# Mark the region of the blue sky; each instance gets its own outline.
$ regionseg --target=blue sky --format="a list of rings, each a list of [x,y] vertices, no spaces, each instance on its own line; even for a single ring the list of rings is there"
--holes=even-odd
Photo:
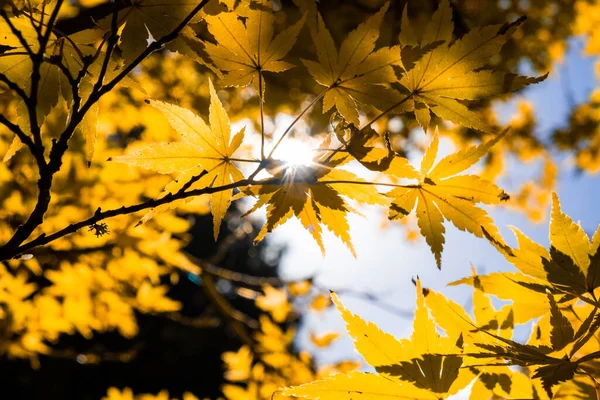
[[[418,275],[425,286],[441,292],[463,305],[469,305],[471,293],[468,287],[446,287],[447,283],[470,274],[470,264],[474,265],[480,273],[502,270],[513,270],[512,266],[485,241],[465,232],[461,232],[448,223],[442,270],[437,271],[434,258],[424,240],[408,244],[399,225],[380,230],[380,223],[385,217],[384,211],[376,208],[361,209],[366,217],[350,216],[351,233],[358,257],[354,259],[342,243],[332,234],[326,234],[324,239],[328,254],[324,257],[310,236],[295,219],[287,223],[272,234],[272,240],[288,244],[289,249],[282,263],[281,272],[284,278],[293,280],[313,275],[318,286],[335,290],[349,289],[378,295],[382,302],[411,313],[414,308],[414,288],[410,279]],[[565,90],[568,86],[575,103],[585,102],[596,84],[594,59],[582,55],[582,41],[577,39],[572,41],[563,63],[554,66],[549,77],[545,82],[530,88],[507,104],[498,106],[500,117],[508,117],[519,99],[527,99],[533,104],[537,121],[536,135],[546,139],[554,128],[567,125],[570,110]],[[568,157],[554,154],[561,167],[557,191],[564,211],[575,220],[580,220],[584,229],[591,235],[600,221],[600,175],[577,174]],[[412,318],[394,315],[366,301],[350,295],[341,295],[342,301],[354,312],[378,324],[380,328],[399,337],[409,336],[412,330]],[[491,215],[509,243],[514,244],[513,236],[507,226],[514,225],[537,242],[548,245],[548,218],[542,224],[533,224],[522,215],[506,209],[496,208],[491,210]],[[310,350],[316,350],[307,338],[310,331],[344,330],[343,322],[334,310],[327,310],[322,315],[309,312],[298,340],[299,345]],[[349,337],[345,336],[336,342],[326,351],[318,352],[317,359],[324,362],[358,358]],[[508,177],[527,173],[537,166],[513,161],[508,166]],[[514,178],[500,183],[509,191],[518,189]],[[523,339],[527,336],[529,328],[525,327],[515,333]],[[440,150],[442,156],[452,150],[448,146]]]

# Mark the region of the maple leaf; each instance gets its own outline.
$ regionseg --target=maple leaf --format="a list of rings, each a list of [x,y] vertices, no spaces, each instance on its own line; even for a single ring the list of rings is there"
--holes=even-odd
[[[45,50],[44,59],[41,65],[36,108],[38,125],[42,125],[45,119],[53,110],[63,107],[62,100],[69,104],[73,95],[71,84],[58,66],[59,62],[72,77],[76,77],[82,69],[87,58],[97,57],[87,67],[87,71],[77,89],[83,105],[87,101],[98,78],[104,59],[104,53],[96,49],[96,45],[107,33],[100,29],[88,29],[61,38],[51,34]],[[12,48],[0,57],[0,73],[4,73],[6,77],[24,89],[27,94],[31,91],[31,78],[33,71],[33,65],[23,46],[4,21],[0,21],[0,31],[6,34],[7,44]],[[86,157],[90,162],[93,157],[96,137],[99,106],[96,102],[90,108],[76,129],[82,134],[86,143]],[[39,43],[37,33],[27,17],[11,18],[12,24],[20,30],[26,42],[34,52],[39,50]],[[25,132],[31,131],[27,107],[22,100],[18,107],[18,123]],[[108,63],[104,79],[110,80],[121,71],[122,61],[114,56]],[[4,161],[8,161],[23,145],[15,136],[11,149],[6,155]],[[118,86],[134,87],[144,92],[134,81],[126,77]]]
[[[291,306],[288,301],[287,295],[284,289],[278,289],[266,284],[263,288],[264,295],[259,296],[256,300],[256,304],[259,309],[269,312],[275,321],[280,323],[285,321],[286,318],[292,310]]]
[[[162,112],[172,126],[182,138],[181,142],[157,143],[129,152],[125,155],[111,158],[113,161],[125,163],[141,167],[164,174],[180,173],[179,179],[166,186],[164,195],[178,192],[189,182],[197,179],[190,187],[190,189],[206,187],[210,185],[217,187],[227,185],[244,179],[243,173],[232,163],[231,158],[242,143],[244,136],[244,129],[240,130],[232,139],[229,119],[218,97],[211,81],[209,79],[210,97],[209,117],[210,127],[198,116],[188,109],[158,101],[153,101],[149,103]],[[213,219],[215,241],[218,236],[222,220],[231,203],[232,188],[212,194],[210,202]],[[178,200],[167,205],[158,207],[144,221],[156,213],[182,204],[185,200]]]
[[[259,76],[263,71],[274,72],[283,72],[294,66],[281,60],[292,48],[300,31],[304,24],[304,18],[275,36],[274,31],[276,19],[275,13],[263,10],[270,8],[270,2],[260,1],[261,9],[246,9],[246,24],[239,19],[239,15],[235,12],[220,13],[214,16],[205,17],[209,31],[214,37],[217,43],[204,42],[205,50],[218,68],[226,72],[222,82],[226,86],[244,86],[251,83],[259,93]]]
[[[426,308],[423,290],[418,279],[416,283],[417,299],[417,306],[413,323],[413,332],[410,339],[398,340],[391,335],[380,330],[375,324],[365,321],[345,308],[335,293],[332,293],[332,299],[346,324],[348,333],[354,339],[355,347],[368,363],[376,369],[379,374],[367,374],[360,372],[351,372],[347,374],[337,374],[327,379],[289,388],[281,389],[277,393],[290,396],[324,399],[394,398],[409,399],[442,399],[454,394],[469,384],[475,376],[467,369],[460,369],[462,362],[460,355],[439,355],[457,349],[454,338],[438,336],[437,329]]]
[[[485,210],[477,207],[476,203],[497,204],[508,199],[508,195],[496,185],[475,175],[456,175],[472,166],[487,154],[488,150],[503,137],[504,133],[479,146],[473,146],[445,157],[433,166],[437,155],[439,139],[436,131],[421,163],[419,183],[396,188],[385,194],[393,199],[389,212],[389,220],[401,219],[412,212],[416,205],[416,214],[418,226],[435,256],[437,266],[441,269],[441,256],[443,248],[445,229],[443,223],[445,219],[451,221],[459,230],[467,230],[478,237],[499,236],[498,230]]]
[[[132,0],[131,6],[119,11],[117,18],[121,27],[119,47],[121,50],[125,65],[131,64],[148,46],[150,38],[157,40],[170,33],[187,17],[198,4],[197,0]],[[99,25],[109,31],[111,27],[112,15],[100,20]],[[183,44],[176,39],[167,46],[176,49]],[[199,16],[197,15],[189,23],[197,22]]]
[[[340,332],[330,331],[318,335],[311,331],[310,338],[311,342],[317,347],[322,348],[329,346],[329,345],[340,337]]]
[[[359,130],[351,123],[347,123],[343,120],[340,124],[336,125],[334,131],[339,141],[344,144],[344,149],[351,157],[341,153],[334,155],[334,159],[341,164],[349,162],[354,158],[366,168],[372,171],[384,172],[388,175],[400,178],[415,179],[419,177],[418,173],[414,169],[406,158],[398,156],[392,151],[387,133],[383,138],[373,129],[369,125]],[[383,142],[386,148],[376,147]]]
[[[551,317],[550,315],[551,333],[551,342],[553,350],[557,351],[562,349],[572,342],[575,336],[574,330],[569,320],[561,311],[558,306],[554,297],[551,293],[548,293],[548,300],[550,305]]]
[[[8,79],[23,89],[27,95],[30,95],[32,84],[33,63],[24,46],[19,39],[13,32],[6,21],[0,18],[0,30],[3,38],[2,45],[9,48],[0,56],[0,73],[4,74]],[[37,97],[37,114],[38,124],[41,124],[52,108],[57,105],[60,97],[70,100],[71,92],[69,83],[63,74],[57,66],[48,62],[43,62],[40,67],[40,74]],[[40,48],[37,32],[28,17],[23,16],[10,18],[10,22],[20,33],[25,42],[34,53],[38,52]],[[49,40],[45,50],[45,57],[61,55],[61,46],[55,35],[50,33]],[[19,124],[23,126],[25,131],[29,131],[29,121],[24,103],[19,112]],[[0,82],[0,88],[4,90],[5,84]]]
[[[479,277],[473,272],[473,318],[458,304],[435,291],[427,289],[426,304],[437,325],[442,329],[447,336],[456,340],[460,338],[463,342],[461,348],[468,350],[474,342],[481,343],[490,342],[490,337],[480,331],[488,331],[506,338],[511,338],[514,325],[514,306],[505,306],[496,311],[479,281]],[[473,327],[478,327],[474,331]]]
[[[512,248],[500,243],[492,242],[500,253],[520,271],[520,276],[515,276],[514,281],[530,289],[545,295],[546,290],[550,290],[553,294],[562,293],[579,296],[587,292],[592,293],[600,284],[600,256],[598,252],[600,241],[600,225],[591,241],[580,225],[574,222],[569,216],[562,212],[558,196],[553,192],[550,226],[550,246],[549,250],[533,241],[516,228],[512,227],[518,243],[519,248]]]
[[[431,117],[431,112],[443,119],[492,134],[492,129],[481,120],[459,100],[476,100],[520,89],[531,84],[541,82],[547,75],[535,78],[524,77],[497,71],[482,69],[493,55],[497,54],[508,39],[526,18],[520,18],[511,24],[495,25],[472,29],[458,40],[452,42],[453,25],[452,20],[452,11],[448,0],[443,0],[427,25],[419,46],[424,47],[443,41],[445,43],[436,47],[417,61],[412,69],[400,79],[400,83],[405,87],[411,99],[411,106],[420,125],[427,131]],[[400,37],[410,46],[417,43],[413,32],[418,30],[411,26],[405,12],[402,23],[404,35]]]
[[[275,180],[268,180],[242,190],[234,199],[246,196],[258,196],[258,201],[246,215],[267,204],[267,221],[255,239],[255,243],[259,242],[270,232],[294,215],[299,219],[304,228],[310,232],[324,255],[325,249],[322,239],[322,225],[331,231],[343,241],[354,256],[356,256],[349,233],[349,225],[345,215],[352,210],[341,195],[361,203],[387,205],[387,200],[371,185],[351,172],[334,168],[347,161],[348,155],[342,155],[338,158],[334,158],[332,152],[325,152],[313,160],[310,166],[288,166],[283,162],[274,160],[268,168],[275,177]]]
[[[389,6],[388,2],[374,15],[350,32],[338,50],[313,1],[307,0],[295,0],[308,15],[308,23],[319,61],[301,60],[319,85],[327,87],[323,100],[323,113],[335,106],[344,119],[358,126],[359,118],[357,103],[372,105],[381,111],[400,100],[400,95],[394,90],[384,87],[388,84],[398,80],[392,66],[401,65],[400,46],[382,48],[375,51],[375,43],[379,37],[379,29]]]

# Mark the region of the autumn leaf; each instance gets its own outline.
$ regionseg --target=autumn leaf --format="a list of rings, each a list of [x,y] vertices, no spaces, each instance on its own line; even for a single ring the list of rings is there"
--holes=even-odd
[[[269,233],[293,216],[297,217],[305,229],[309,231],[325,255],[325,249],[322,239],[323,226],[343,241],[354,256],[356,256],[349,233],[349,225],[345,215],[354,210],[347,203],[343,196],[361,203],[386,205],[388,201],[372,185],[352,172],[334,168],[347,161],[347,154],[336,158],[332,157],[335,152],[325,152],[315,158],[310,166],[288,166],[283,162],[275,160],[269,168],[275,179],[262,181],[259,185],[250,186],[244,189],[235,198],[250,196],[258,197],[258,201],[248,213],[252,213],[262,206],[267,205],[267,220],[254,242],[259,242]]]
[[[265,10],[270,8],[270,2],[261,1],[261,9],[247,9],[245,25],[236,12],[220,13],[214,16],[207,16],[205,19],[208,25],[208,29],[217,43],[204,42],[205,50],[217,67],[226,73],[221,83],[227,86],[244,86],[251,83],[259,92],[259,76],[263,71],[272,72],[281,72],[290,69],[293,65],[281,60],[292,48],[300,31],[304,24],[303,18],[276,36],[274,31],[276,20],[275,14]]]
[[[382,331],[373,323],[367,322],[344,307],[336,294],[332,292],[332,299],[347,325],[348,332],[354,340],[356,348],[369,364],[377,370],[378,374],[367,374],[359,372],[351,372],[347,374],[338,374],[325,380],[279,390],[279,394],[318,399],[354,399],[363,398],[436,399],[445,398],[459,391],[471,382],[474,376],[468,369],[460,369],[463,360],[457,355],[440,355],[439,353],[449,353],[456,348],[454,339],[440,337],[435,324],[431,318],[425,305],[424,293],[418,279],[416,283],[417,299],[413,332],[410,339],[397,340],[393,336]]]
[[[345,374],[337,374],[323,380],[313,382],[294,387],[281,389],[276,393],[285,396],[292,396],[309,399],[330,400],[357,400],[380,399],[421,399],[434,400],[438,398],[435,394],[425,390],[417,388],[407,383],[407,384],[391,381],[382,376],[375,374],[355,371]]]
[[[511,248],[501,244],[496,244],[496,249],[521,272],[523,277],[516,277],[515,281],[529,288],[545,295],[545,291],[549,290],[553,293],[567,293],[577,296],[587,292],[593,292],[600,284],[598,277],[600,266],[597,253],[597,244],[599,236],[597,231],[591,242],[587,235],[580,226],[561,210],[561,206],[557,195],[553,192],[550,228],[550,249],[548,250],[533,241],[516,228],[512,228],[518,243],[519,248]]]
[[[225,375],[225,378],[230,381],[242,381],[247,380],[251,372],[252,360],[253,358],[251,350],[248,346],[243,346],[236,352],[226,352],[222,354],[222,358],[227,366],[227,371]]]
[[[502,25],[494,25],[472,29],[459,39],[453,42],[452,37],[454,27],[452,21],[452,10],[448,0],[443,0],[427,25],[419,44],[422,48],[442,41],[446,43],[436,47],[417,61],[412,69],[400,79],[400,83],[406,87],[417,120],[426,132],[431,119],[431,112],[444,119],[485,132],[493,133],[492,128],[488,126],[461,101],[482,99],[520,89],[531,84],[540,82],[546,78],[547,74],[537,78],[524,77],[486,69],[482,69],[493,55],[497,54],[525,18],[519,18],[513,23]],[[417,41],[414,36],[414,29],[407,18],[403,17],[401,43],[404,38],[408,45],[414,45]]]
[[[395,91],[385,86],[398,80],[392,66],[401,64],[399,45],[375,50],[375,44],[379,36],[379,30],[390,3],[387,3],[374,15],[350,32],[338,50],[321,16],[317,11],[315,3],[309,0],[295,0],[308,17],[308,25],[316,49],[318,61],[302,60],[310,73],[319,84],[327,88],[323,98],[323,113],[335,106],[344,119],[358,126],[359,118],[357,103],[371,105],[382,110],[399,101],[401,96]]]
[[[551,330],[551,341],[553,350],[557,351],[561,350],[573,341],[575,333],[573,328],[567,317],[565,317],[559,308],[552,294],[548,292],[548,299],[550,306],[550,310],[551,314],[550,318]]]
[[[263,289],[264,295],[259,296],[256,300],[256,304],[258,308],[269,313],[276,322],[284,322],[287,316],[292,310],[291,306],[288,301],[287,295],[284,289],[277,289],[267,284]]]
[[[130,7],[125,8],[118,13],[118,23],[121,28],[119,46],[122,52],[125,65],[131,64],[148,46],[150,37],[155,41],[160,39],[173,31],[192,11],[199,3],[194,0],[133,0]],[[98,22],[100,26],[109,32],[111,28],[112,16],[109,16]],[[168,46],[175,48],[182,43],[177,43],[177,39]],[[191,22],[197,22],[198,15]]]
[[[0,30],[3,36],[2,45],[8,48],[0,58],[0,73],[24,90],[27,95],[31,95],[32,85],[33,62],[27,53],[25,47],[4,20],[0,18]],[[48,62],[42,62],[40,69],[40,77],[38,83],[37,103],[36,107],[38,124],[42,123],[44,119],[57,104],[61,96],[69,102],[71,94],[70,86],[66,78],[58,67]],[[23,39],[32,52],[38,52],[40,48],[37,31],[26,16],[9,18],[12,25],[20,32]],[[62,54],[62,48],[61,44],[64,40],[57,41],[56,36],[51,33],[46,48],[46,57]],[[29,132],[29,122],[26,107],[18,119],[26,119],[24,130]],[[0,83],[0,90],[7,90],[5,83]]]
[[[217,187],[224,186],[244,179],[243,173],[229,160],[242,143],[244,136],[244,129],[240,130],[232,139],[229,119],[221,103],[211,82],[209,81],[211,100],[209,111],[210,127],[199,117],[189,110],[178,106],[158,101],[150,101],[152,105],[163,113],[171,125],[181,135],[182,141],[178,142],[152,144],[129,152],[125,155],[111,158],[113,161],[126,163],[165,174],[180,173],[179,179],[167,186],[165,194],[177,192],[189,182],[193,182],[189,189],[206,187],[210,185]],[[212,194],[210,202],[213,216],[215,241],[218,236],[222,220],[231,202],[232,188]],[[160,211],[177,206],[184,201],[179,201],[160,208]]]
[[[331,305],[331,300],[330,296],[323,294],[319,294],[313,298],[310,305],[310,309],[316,312],[321,312]]]
[[[498,237],[498,230],[485,210],[477,207],[476,203],[497,204],[508,199],[508,195],[496,185],[475,175],[456,175],[472,166],[485,156],[490,148],[505,135],[499,135],[487,142],[478,146],[473,146],[445,157],[434,166],[437,155],[439,139],[436,132],[421,162],[419,184],[407,185],[396,188],[385,194],[393,199],[389,211],[389,220],[400,219],[410,214],[416,205],[417,221],[422,233],[435,256],[438,268],[441,268],[441,256],[443,248],[445,229],[443,223],[445,219],[450,221],[460,230],[466,230],[479,237]]]
[[[340,337],[340,332],[331,331],[320,334],[315,334],[313,331],[310,335],[310,339],[312,343],[316,346],[320,348],[328,347],[329,345]]]
[[[309,293],[312,287],[312,280],[304,280],[302,281],[292,281],[287,284],[287,289],[292,296],[303,296]]]

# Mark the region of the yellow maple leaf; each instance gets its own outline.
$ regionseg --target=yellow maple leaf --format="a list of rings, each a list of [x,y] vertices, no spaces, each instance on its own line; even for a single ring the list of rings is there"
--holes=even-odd
[[[418,60],[410,71],[401,78],[400,83],[407,89],[417,121],[426,131],[430,121],[432,112],[441,118],[486,132],[492,133],[492,129],[488,126],[473,112],[459,100],[475,100],[517,90],[531,84],[540,82],[546,78],[547,74],[537,78],[530,78],[502,72],[482,69],[493,55],[497,54],[505,43],[525,18],[521,18],[512,23],[503,25],[494,25],[472,29],[461,38],[453,42],[452,37],[453,32],[452,11],[448,0],[443,0],[427,25],[418,46],[425,47],[438,42],[443,42]],[[417,31],[411,25],[405,13],[402,23],[402,30],[406,32]],[[406,33],[400,39],[414,46],[417,42],[413,34]]]
[[[278,289],[269,285],[263,286],[264,295],[260,295],[256,300],[257,307],[264,311],[268,311],[276,322],[284,322],[287,316],[292,310],[291,306],[288,301],[287,294],[285,289]]]
[[[211,82],[209,81],[211,100],[209,111],[210,127],[198,116],[191,111],[181,107],[158,101],[151,101],[151,104],[163,113],[173,128],[180,134],[182,141],[178,142],[152,144],[129,152],[125,155],[111,158],[113,161],[125,163],[149,169],[163,174],[180,173],[178,179],[166,186],[164,195],[178,192],[189,182],[200,176],[190,187],[190,189],[207,187],[212,184],[215,188],[245,179],[243,174],[230,160],[242,143],[244,136],[244,128],[231,138],[230,122]],[[213,216],[215,241],[218,236],[222,220],[231,203],[232,188],[212,194],[210,204]],[[158,208],[151,212],[143,221],[148,219],[157,212],[176,207],[185,201],[179,200]]]
[[[138,289],[136,297],[136,305],[142,312],[167,312],[180,310],[182,306],[180,302],[169,299],[166,294],[169,288],[165,286],[153,286],[148,282],[144,282]]]
[[[466,230],[479,237],[499,237],[498,230],[485,210],[477,207],[476,203],[496,204],[508,199],[508,195],[496,185],[475,175],[466,175],[454,176],[477,163],[504,134],[499,135],[487,142],[478,146],[473,146],[445,157],[434,166],[437,155],[439,140],[437,131],[423,157],[420,169],[419,183],[396,188],[385,194],[393,199],[389,212],[389,219],[400,219],[410,214],[415,207],[418,226],[435,256],[438,268],[441,268],[441,256],[443,248],[445,229],[443,223],[445,219],[451,221],[459,230]]]
[[[243,346],[236,352],[226,352],[222,354],[222,358],[227,367],[227,371],[225,373],[225,378],[230,381],[246,381],[250,376],[253,358],[251,349],[247,346]]]
[[[321,312],[331,305],[331,301],[330,297],[324,294],[319,294],[313,298],[310,305],[310,309],[316,312]]]
[[[261,9],[247,9],[245,24],[239,19],[239,15],[235,12],[220,13],[214,16],[205,17],[209,31],[214,37],[217,43],[204,42],[205,48],[208,54],[218,68],[226,72],[222,82],[225,86],[243,86],[252,83],[256,90],[260,91],[259,75],[264,71],[273,72],[280,72],[290,69],[293,65],[281,60],[292,48],[304,23],[304,18],[277,35],[274,31],[276,19],[275,13],[264,10],[270,8],[269,2],[259,1]]]
[[[375,43],[379,37],[379,30],[390,3],[387,3],[374,15],[350,32],[338,50],[313,1],[307,0],[295,0],[308,15],[308,25],[315,45],[318,61],[302,60],[317,83],[327,88],[323,100],[323,111],[326,112],[335,106],[344,119],[358,126],[359,122],[358,103],[371,105],[382,111],[400,100],[400,94],[385,85],[398,80],[392,66],[401,64],[399,46],[382,48],[375,51]]]
[[[322,226],[326,227],[343,241],[354,256],[356,256],[349,233],[349,225],[345,215],[353,210],[342,197],[343,196],[362,203],[386,205],[388,201],[371,185],[367,185],[365,180],[348,171],[335,169],[335,167],[349,160],[348,155],[343,155],[339,158],[333,158],[330,151],[314,158],[311,165],[289,166],[281,161],[274,161],[269,169],[275,178],[243,189],[236,199],[246,196],[255,196],[259,199],[248,214],[265,205],[267,206],[267,220],[254,242],[259,242],[270,232],[293,216],[297,217],[305,229],[309,231],[319,246],[324,255],[325,249],[322,239]]]
[[[310,337],[311,342],[316,346],[320,348],[328,347],[329,345],[340,337],[340,332],[331,331],[329,332],[325,332],[321,334],[316,334],[313,332],[311,332]]]
[[[416,283],[417,299],[417,307],[415,312],[414,329],[410,339],[398,340],[391,335],[380,330],[375,324],[365,321],[345,308],[334,292],[332,298],[347,325],[348,332],[354,340],[356,348],[369,364],[377,370],[378,374],[355,372],[335,375],[326,379],[294,387],[280,389],[277,394],[317,399],[367,399],[387,398],[410,399],[442,399],[454,394],[469,384],[475,375],[467,369],[461,369],[462,361],[460,357],[448,353],[459,350],[454,338],[442,337],[438,334],[437,329],[426,308],[424,294],[418,279]]]
[[[545,295],[545,289],[550,289],[553,293],[557,290],[577,296],[587,293],[593,293],[600,285],[600,255],[598,251],[598,246],[600,242],[600,225],[591,240],[580,226],[561,210],[560,202],[557,195],[553,192],[550,226],[550,246],[549,250],[531,240],[516,228],[512,228],[518,242],[519,248],[512,248],[496,245],[496,247],[521,273],[516,282],[526,282],[530,280],[538,284],[538,291]]]
[[[126,65],[130,64],[148,47],[149,37],[158,40],[170,33],[187,17],[198,4],[196,0],[133,0],[130,7],[125,8],[119,12],[117,17],[120,29],[120,39],[119,46],[122,51],[123,58]],[[112,15],[100,20],[98,24],[107,30],[111,29]],[[176,40],[168,46],[177,50],[181,43]],[[196,22],[199,17],[198,14],[191,22]]]

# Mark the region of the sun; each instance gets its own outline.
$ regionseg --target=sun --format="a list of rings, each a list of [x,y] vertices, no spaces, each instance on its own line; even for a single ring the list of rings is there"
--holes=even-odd
[[[315,155],[314,151],[308,143],[294,138],[288,138],[287,140],[283,141],[276,151],[276,158],[285,162],[287,167],[291,167],[308,166],[313,164],[313,159]]]

